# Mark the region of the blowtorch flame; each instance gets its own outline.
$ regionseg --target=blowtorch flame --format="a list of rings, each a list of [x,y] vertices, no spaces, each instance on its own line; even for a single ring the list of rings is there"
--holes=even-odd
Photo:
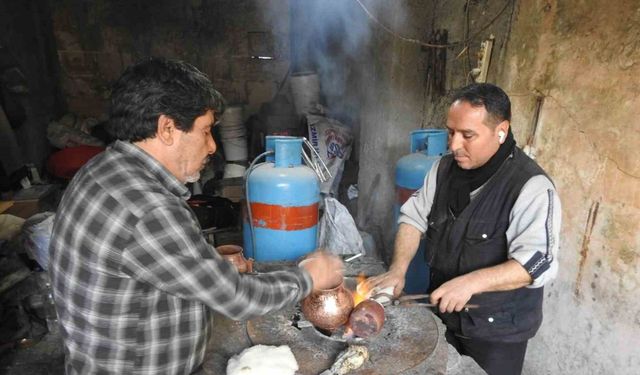
[[[368,297],[369,288],[365,287],[366,276],[365,275],[361,273],[361,274],[357,276],[357,285],[356,289],[353,293],[354,306],[358,306],[357,305]]]

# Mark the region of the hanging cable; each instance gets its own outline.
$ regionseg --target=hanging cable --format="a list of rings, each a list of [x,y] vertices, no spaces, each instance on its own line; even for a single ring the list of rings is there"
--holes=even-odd
[[[472,35],[463,40],[446,44],[433,44],[424,42],[420,40],[401,36],[379,21],[364,5],[360,0],[355,0],[369,17],[372,20],[388,33],[397,38],[407,42],[418,44],[425,47],[434,48],[449,48],[465,44],[477,37],[479,35],[495,22],[506,9],[514,0],[506,0],[502,9],[485,25]]]

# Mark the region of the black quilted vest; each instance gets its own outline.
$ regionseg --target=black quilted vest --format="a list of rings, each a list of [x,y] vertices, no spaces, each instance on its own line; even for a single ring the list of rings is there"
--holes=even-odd
[[[455,162],[451,154],[442,158],[438,170],[435,197],[428,219],[428,229],[426,233],[426,259],[431,268],[430,291],[434,290],[448,280],[481,268],[494,266],[507,261],[508,252],[506,234],[511,210],[523,186],[531,177],[545,173],[539,166],[515,146],[512,153],[457,218],[448,207],[449,192],[446,188],[449,184],[451,163]],[[523,288],[499,292],[490,292],[474,295],[468,303],[481,306],[474,309],[467,309],[459,313],[439,314],[445,324],[458,335],[491,341],[514,342],[524,341],[534,336],[542,321],[543,288]]]

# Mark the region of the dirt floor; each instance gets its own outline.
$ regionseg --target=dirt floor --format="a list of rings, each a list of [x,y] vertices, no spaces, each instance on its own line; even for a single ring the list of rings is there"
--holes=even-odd
[[[3,353],[0,357],[0,374],[23,375],[64,375],[64,355],[61,341],[59,336],[48,333],[38,343],[32,340],[26,339],[14,349]]]
[[[47,298],[41,286],[43,278],[46,273],[36,267],[32,270],[10,250],[2,246],[4,256],[0,257],[0,274],[5,275],[2,281],[3,285],[7,286],[7,279],[13,278],[13,285],[0,294],[0,374],[23,375],[35,375],[64,374],[64,354],[59,334],[48,332],[43,301]]]

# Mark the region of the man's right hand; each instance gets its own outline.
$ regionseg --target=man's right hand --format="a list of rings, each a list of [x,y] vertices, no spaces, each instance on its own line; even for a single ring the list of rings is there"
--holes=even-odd
[[[358,290],[371,291],[370,295],[375,295],[374,287],[378,291],[390,286],[394,287],[394,297],[398,297],[401,293],[404,287],[405,283],[405,273],[399,270],[391,268],[388,272],[367,279],[361,287],[360,285]]]
[[[393,286],[394,290],[393,293],[396,298],[402,293],[405,283],[405,276],[410,263],[415,255],[417,251],[422,233],[419,229],[409,224],[401,223],[395,240],[393,261],[388,272],[368,279],[358,290],[371,291],[375,288],[379,291],[385,288]]]
[[[314,290],[333,288],[343,282],[344,266],[341,258],[336,255],[329,253],[325,251],[319,250],[308,255],[299,265],[300,267],[305,269],[310,275],[313,282],[313,286]]]

